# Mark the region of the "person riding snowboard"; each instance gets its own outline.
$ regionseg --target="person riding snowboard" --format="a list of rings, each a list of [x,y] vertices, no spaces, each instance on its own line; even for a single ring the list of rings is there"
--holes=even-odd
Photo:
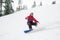
[[[24,19],[27,19],[27,25],[29,26],[29,30],[32,30],[32,25],[37,26],[37,23],[40,23],[33,17],[33,13],[29,13],[31,14]]]

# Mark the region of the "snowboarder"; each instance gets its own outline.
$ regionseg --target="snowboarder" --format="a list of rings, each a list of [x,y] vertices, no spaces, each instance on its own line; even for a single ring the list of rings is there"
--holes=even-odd
[[[32,25],[37,26],[37,23],[40,23],[33,17],[33,13],[34,12],[30,13],[31,14],[24,19],[27,19],[27,25],[29,26],[29,30],[32,30]]]

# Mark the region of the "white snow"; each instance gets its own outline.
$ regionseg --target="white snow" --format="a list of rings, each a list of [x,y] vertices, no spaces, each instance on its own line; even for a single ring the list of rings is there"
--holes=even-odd
[[[52,5],[53,4],[49,5],[37,6],[37,7],[25,10],[24,10],[17,12],[14,13],[6,16],[0,17],[0,40],[60,40],[60,4],[56,4]],[[28,29],[28,27],[26,22],[28,21],[24,19],[26,18],[25,17],[29,15],[32,11],[34,13],[34,17],[41,23],[37,25],[39,26],[35,27],[33,25],[33,28],[38,28],[40,29],[35,32],[30,33],[26,34],[25,35],[24,30]]]

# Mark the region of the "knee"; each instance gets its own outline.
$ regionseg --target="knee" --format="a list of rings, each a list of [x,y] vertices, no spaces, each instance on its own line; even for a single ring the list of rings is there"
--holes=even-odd
[[[37,26],[37,23],[35,23],[35,26]]]
[[[32,25],[29,23],[27,23],[27,25]]]

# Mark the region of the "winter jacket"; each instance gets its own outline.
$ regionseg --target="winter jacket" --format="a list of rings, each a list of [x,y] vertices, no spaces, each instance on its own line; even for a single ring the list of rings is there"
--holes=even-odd
[[[30,15],[25,18],[26,19],[28,20],[28,22],[31,21],[33,22],[33,20],[36,24],[38,21],[32,16]]]

